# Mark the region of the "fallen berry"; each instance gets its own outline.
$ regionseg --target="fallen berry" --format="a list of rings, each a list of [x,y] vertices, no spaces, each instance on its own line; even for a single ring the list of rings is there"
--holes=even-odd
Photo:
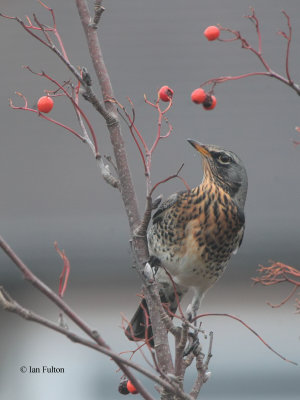
[[[138,392],[134,385],[130,382],[132,381],[128,381],[127,383],[127,387],[128,391],[132,394],[137,394]]]
[[[54,104],[54,102],[52,98],[48,96],[42,96],[38,101],[37,105],[38,111],[45,113],[49,113],[52,109]]]
[[[207,95],[205,101],[203,103],[203,108],[206,110],[211,110],[215,108],[217,103],[217,100],[215,96],[211,95]]]
[[[194,103],[199,104],[203,103],[204,102],[206,98],[206,94],[204,90],[205,89],[199,88],[197,89],[195,89],[191,94],[191,98]]]
[[[216,40],[220,35],[220,29],[218,27],[214,26],[210,26],[206,28],[204,32],[205,37],[210,41]]]
[[[169,102],[172,99],[174,92],[172,89],[167,86],[163,86],[159,89],[158,94],[159,99],[160,99],[165,102]]]

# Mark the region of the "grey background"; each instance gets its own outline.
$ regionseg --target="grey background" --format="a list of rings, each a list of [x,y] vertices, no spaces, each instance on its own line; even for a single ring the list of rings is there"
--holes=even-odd
[[[279,1],[213,0],[160,0],[111,0],[104,3],[106,10],[99,31],[104,54],[117,98],[125,104],[128,95],[135,101],[138,124],[149,144],[156,132],[155,113],[143,103],[143,93],[152,98],[162,84],[169,84],[175,91],[174,106],[169,115],[174,131],[171,137],[160,145],[153,159],[153,182],[173,174],[184,161],[183,175],[190,185],[197,185],[203,176],[198,156],[186,142],[188,137],[223,146],[236,152],[246,162],[249,178],[249,192],[246,208],[247,227],[243,245],[224,276],[204,299],[203,312],[227,312],[243,318],[276,349],[287,357],[299,362],[299,316],[295,315],[292,302],[279,310],[271,310],[264,301],[280,302],[288,290],[287,286],[271,289],[251,287],[251,277],[255,276],[258,263],[267,264],[270,258],[299,267],[299,147],[294,149],[291,140],[295,135],[294,127],[300,124],[297,95],[279,82],[265,78],[250,78],[217,86],[218,105],[214,111],[206,112],[190,102],[190,93],[205,80],[222,75],[232,75],[261,70],[258,60],[238,44],[210,43],[201,35],[206,26],[219,23],[242,31],[255,46],[257,41],[252,24],[242,17],[253,5],[262,23],[264,55],[275,70],[284,74],[285,40],[275,32],[287,29],[281,11],[283,7],[290,14],[294,30],[290,64],[293,77],[298,78],[300,32],[299,23],[300,3],[296,0]],[[1,233],[27,264],[53,288],[57,289],[61,263],[52,244],[56,239],[70,258],[72,269],[66,300],[88,322],[97,329],[117,352],[133,348],[122,335],[120,311],[130,318],[138,301],[135,295],[139,290],[139,281],[131,267],[127,221],[118,194],[104,183],[87,148],[69,134],[27,112],[10,110],[7,100],[17,90],[23,92],[32,105],[50,85],[21,69],[21,65],[29,65],[37,71],[42,69],[61,80],[70,78],[70,74],[50,52],[32,39],[14,21],[0,20],[1,80],[1,144],[0,148],[1,200],[0,205]],[[69,342],[64,338],[0,310],[1,325],[0,356],[0,398],[16,400],[81,399],[120,399],[117,389],[119,374],[107,358]],[[213,330],[215,335],[213,357],[211,364],[212,377],[203,390],[202,399],[299,399],[299,369],[282,361],[264,347],[255,336],[232,320],[212,317],[202,321],[206,332]],[[50,0],[48,4],[55,9],[59,30],[72,63],[92,69],[85,41],[73,1]],[[54,320],[58,318],[58,311],[22,278],[14,265],[1,253],[1,282],[20,303]],[[145,187],[142,167],[128,130],[123,130],[141,209],[144,205]],[[50,22],[49,17],[37,3],[31,0],[2,0],[2,11],[10,15],[24,16],[35,11]],[[83,100],[83,106],[96,129],[102,154],[112,154],[104,122]],[[51,116],[76,128],[73,111],[65,100],[58,98]],[[46,365],[66,368],[64,375],[20,374],[21,365],[37,367]],[[164,185],[160,190],[165,196],[183,187],[178,180]]]

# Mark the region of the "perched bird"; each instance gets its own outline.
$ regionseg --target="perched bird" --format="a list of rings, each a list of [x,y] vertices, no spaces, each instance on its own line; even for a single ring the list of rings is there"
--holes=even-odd
[[[205,145],[188,138],[189,143],[201,154],[203,166],[203,178],[200,185],[188,191],[179,192],[172,195],[162,203],[152,218],[152,225],[147,234],[151,266],[164,266],[157,270],[155,277],[159,285],[162,302],[169,303],[169,309],[174,313],[178,307],[173,285],[164,269],[172,276],[179,299],[192,287],[195,293],[191,303],[188,308],[188,313],[191,317],[196,315],[205,292],[220,278],[228,264],[231,255],[236,253],[242,241],[245,227],[244,207],[246,199],[248,182],[245,166],[237,155],[214,145]],[[146,302],[143,300],[125,332],[130,341],[145,337],[146,322],[145,317]],[[148,328],[147,339],[152,337],[151,324]]]

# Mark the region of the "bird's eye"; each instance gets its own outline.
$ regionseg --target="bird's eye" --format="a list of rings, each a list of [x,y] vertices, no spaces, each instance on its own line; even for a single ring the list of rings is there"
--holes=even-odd
[[[231,159],[228,155],[224,154],[220,154],[218,157],[218,160],[222,163],[224,164],[228,164],[231,160]]]

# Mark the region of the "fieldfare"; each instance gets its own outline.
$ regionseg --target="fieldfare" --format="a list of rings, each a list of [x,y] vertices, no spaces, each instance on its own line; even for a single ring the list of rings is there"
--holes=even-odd
[[[189,191],[175,193],[162,203],[152,218],[152,225],[147,234],[150,257],[150,265],[156,267],[162,266],[165,268],[158,268],[155,277],[159,285],[162,303],[168,303],[170,311],[175,313],[178,305],[173,285],[165,270],[170,274],[176,286],[176,292],[180,300],[191,286],[195,292],[191,303],[188,308],[188,313],[191,317],[196,315],[203,297],[209,288],[220,278],[227,266],[231,255],[236,253],[242,241],[245,227],[244,207],[246,199],[248,182],[245,166],[237,155],[220,147],[213,145],[204,145],[188,138],[189,143],[202,155],[203,175],[202,183]],[[146,302],[143,300],[126,331],[127,338],[134,340],[145,338],[146,323],[145,318]],[[148,324],[148,339],[152,337],[152,326]]]

